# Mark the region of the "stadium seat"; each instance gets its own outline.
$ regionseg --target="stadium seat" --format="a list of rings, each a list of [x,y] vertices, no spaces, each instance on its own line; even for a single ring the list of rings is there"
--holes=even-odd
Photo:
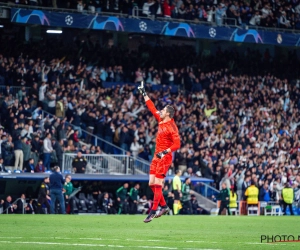
[[[282,214],[281,207],[278,205],[273,205],[271,209],[271,215],[274,216],[272,215],[277,216],[275,215],[281,216]]]
[[[259,214],[258,207],[254,207],[250,206],[247,208],[247,212],[248,216],[258,216]]]
[[[87,196],[88,206],[88,212],[92,213],[96,213],[97,211],[97,201],[94,199],[92,194],[88,194]]]
[[[260,203],[261,213],[263,208],[264,214],[265,216],[270,215],[271,215],[271,206],[267,204],[269,203],[262,201]]]
[[[239,215],[239,211],[238,208],[231,208],[229,209],[232,216],[233,214],[234,212],[234,215]],[[227,214],[227,209],[226,212]]]
[[[86,212],[86,213],[88,212],[88,208],[87,206],[88,202],[84,194],[85,193],[79,193],[79,198],[78,196],[79,202],[79,212]]]

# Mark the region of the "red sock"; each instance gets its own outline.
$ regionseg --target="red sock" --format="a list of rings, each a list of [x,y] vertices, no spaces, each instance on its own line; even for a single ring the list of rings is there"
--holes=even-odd
[[[164,196],[162,193],[159,204],[160,206],[165,208],[167,206],[166,202],[164,198]]]
[[[149,185],[149,186],[153,192],[154,195],[155,191],[155,186],[157,185],[152,184],[154,185]]]
[[[157,210],[159,203],[161,199],[162,193],[162,186],[160,185],[155,185],[154,199],[153,202],[152,210]]]

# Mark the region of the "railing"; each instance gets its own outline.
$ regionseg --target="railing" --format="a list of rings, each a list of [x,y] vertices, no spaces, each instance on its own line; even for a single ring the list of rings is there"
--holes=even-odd
[[[85,173],[88,174],[148,174],[150,167],[150,163],[146,161],[139,160],[133,157],[129,156],[122,155],[94,154],[83,154],[83,157],[87,160],[87,164]],[[72,163],[77,154],[69,153],[64,153],[63,158],[62,173],[74,173],[73,166],[72,168]]]
[[[133,8],[132,13],[132,15],[125,14],[121,13],[109,12],[105,12],[101,11],[101,13],[98,13],[94,11],[88,10],[80,11],[76,9],[55,8],[51,7],[32,6],[19,4],[10,3],[6,3],[0,2],[0,6],[2,7],[11,8],[16,8],[33,9],[53,11],[57,12],[74,13],[89,14],[94,15],[109,16],[113,16],[122,17],[126,18],[130,16],[134,18],[140,19],[141,18],[146,18],[148,17],[143,17],[139,16],[139,12],[138,14],[139,9],[137,6]],[[298,33],[300,33],[300,30],[294,29],[286,29],[275,27],[271,28],[269,27],[253,26],[249,26],[249,27],[260,30],[265,30],[275,32]],[[202,24],[212,26],[216,26],[216,22],[196,21],[181,19],[169,18],[168,21],[183,23],[182,22],[197,24]],[[226,20],[233,20],[232,18],[228,18],[224,17],[223,20],[226,22],[220,26],[236,27],[240,27],[236,25],[238,24],[237,23],[235,18],[234,25],[230,24],[227,23]],[[166,19],[162,17],[158,17],[154,19],[157,20],[163,20],[165,21]],[[148,18],[152,20],[154,18]]]
[[[121,155],[126,155],[127,153],[127,151],[93,134],[81,128],[80,129],[82,134],[85,138],[89,137],[92,144],[96,146],[100,146],[101,150],[107,154],[118,155],[123,154]],[[137,161],[137,163],[141,165],[150,164],[149,162],[139,157],[135,157],[137,158],[133,158]],[[50,118],[54,116],[53,115],[46,111],[42,110],[42,114],[43,120],[48,114]],[[79,129],[79,127],[75,126],[72,124],[67,122],[67,126],[68,125],[72,126],[73,129]],[[110,150],[110,152],[106,151],[107,148],[111,149]]]
[[[209,199],[212,199],[212,196],[218,197],[217,196],[220,192],[220,191],[209,185],[205,183],[201,182],[200,182],[196,184],[195,189],[196,192]]]
[[[22,202],[23,209],[22,210],[22,214],[26,213],[25,212],[25,209],[23,200],[20,198],[19,198],[16,200],[8,207],[3,211],[3,214],[6,214],[4,213],[8,214],[9,208],[10,210],[13,205],[17,204],[17,203],[20,199]]]
[[[89,138],[87,142],[88,145],[91,141],[91,143],[96,146],[100,146],[102,151],[104,151],[109,148],[112,151],[110,152],[104,152],[107,153],[122,154],[126,155],[127,151],[123,149],[91,133],[85,130],[80,127],[74,126],[73,124],[66,122],[66,124],[72,126],[73,130],[80,129],[80,133],[82,133],[82,137],[85,139]],[[48,115],[50,119],[51,118],[54,116],[48,112],[44,110],[42,110],[42,117],[44,120]]]
[[[12,94],[13,97],[19,98],[18,93],[21,89],[23,87],[19,86],[11,86],[9,89],[9,94]],[[4,85],[0,85],[0,93],[4,95],[5,89],[6,91],[6,86]],[[27,91],[31,88],[29,87],[25,87],[26,91],[29,92]]]

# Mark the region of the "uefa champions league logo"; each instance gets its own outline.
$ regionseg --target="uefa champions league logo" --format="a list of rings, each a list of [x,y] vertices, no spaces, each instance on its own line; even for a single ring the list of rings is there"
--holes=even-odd
[[[142,21],[142,22],[139,23],[139,27],[142,31],[146,31],[147,29],[147,24],[146,23]]]
[[[72,25],[73,21],[73,17],[69,15],[65,17],[65,21],[68,26]]]
[[[210,37],[215,37],[216,35],[216,29],[215,28],[211,28],[210,27],[209,32]]]

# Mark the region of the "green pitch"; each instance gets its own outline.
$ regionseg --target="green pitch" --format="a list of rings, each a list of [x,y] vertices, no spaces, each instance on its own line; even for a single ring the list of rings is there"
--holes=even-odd
[[[187,250],[206,249],[240,250],[249,249],[261,250],[268,249],[300,249],[300,242],[278,243],[261,243],[261,235],[267,235],[271,237],[277,235],[292,235],[296,241],[300,235],[299,224],[299,217],[261,217],[234,216],[230,217],[194,216],[164,216],[147,224],[143,223],[144,216],[99,216],[43,215],[0,215],[0,249],[23,249],[92,249],[138,249],[163,249],[170,250],[183,249]]]

